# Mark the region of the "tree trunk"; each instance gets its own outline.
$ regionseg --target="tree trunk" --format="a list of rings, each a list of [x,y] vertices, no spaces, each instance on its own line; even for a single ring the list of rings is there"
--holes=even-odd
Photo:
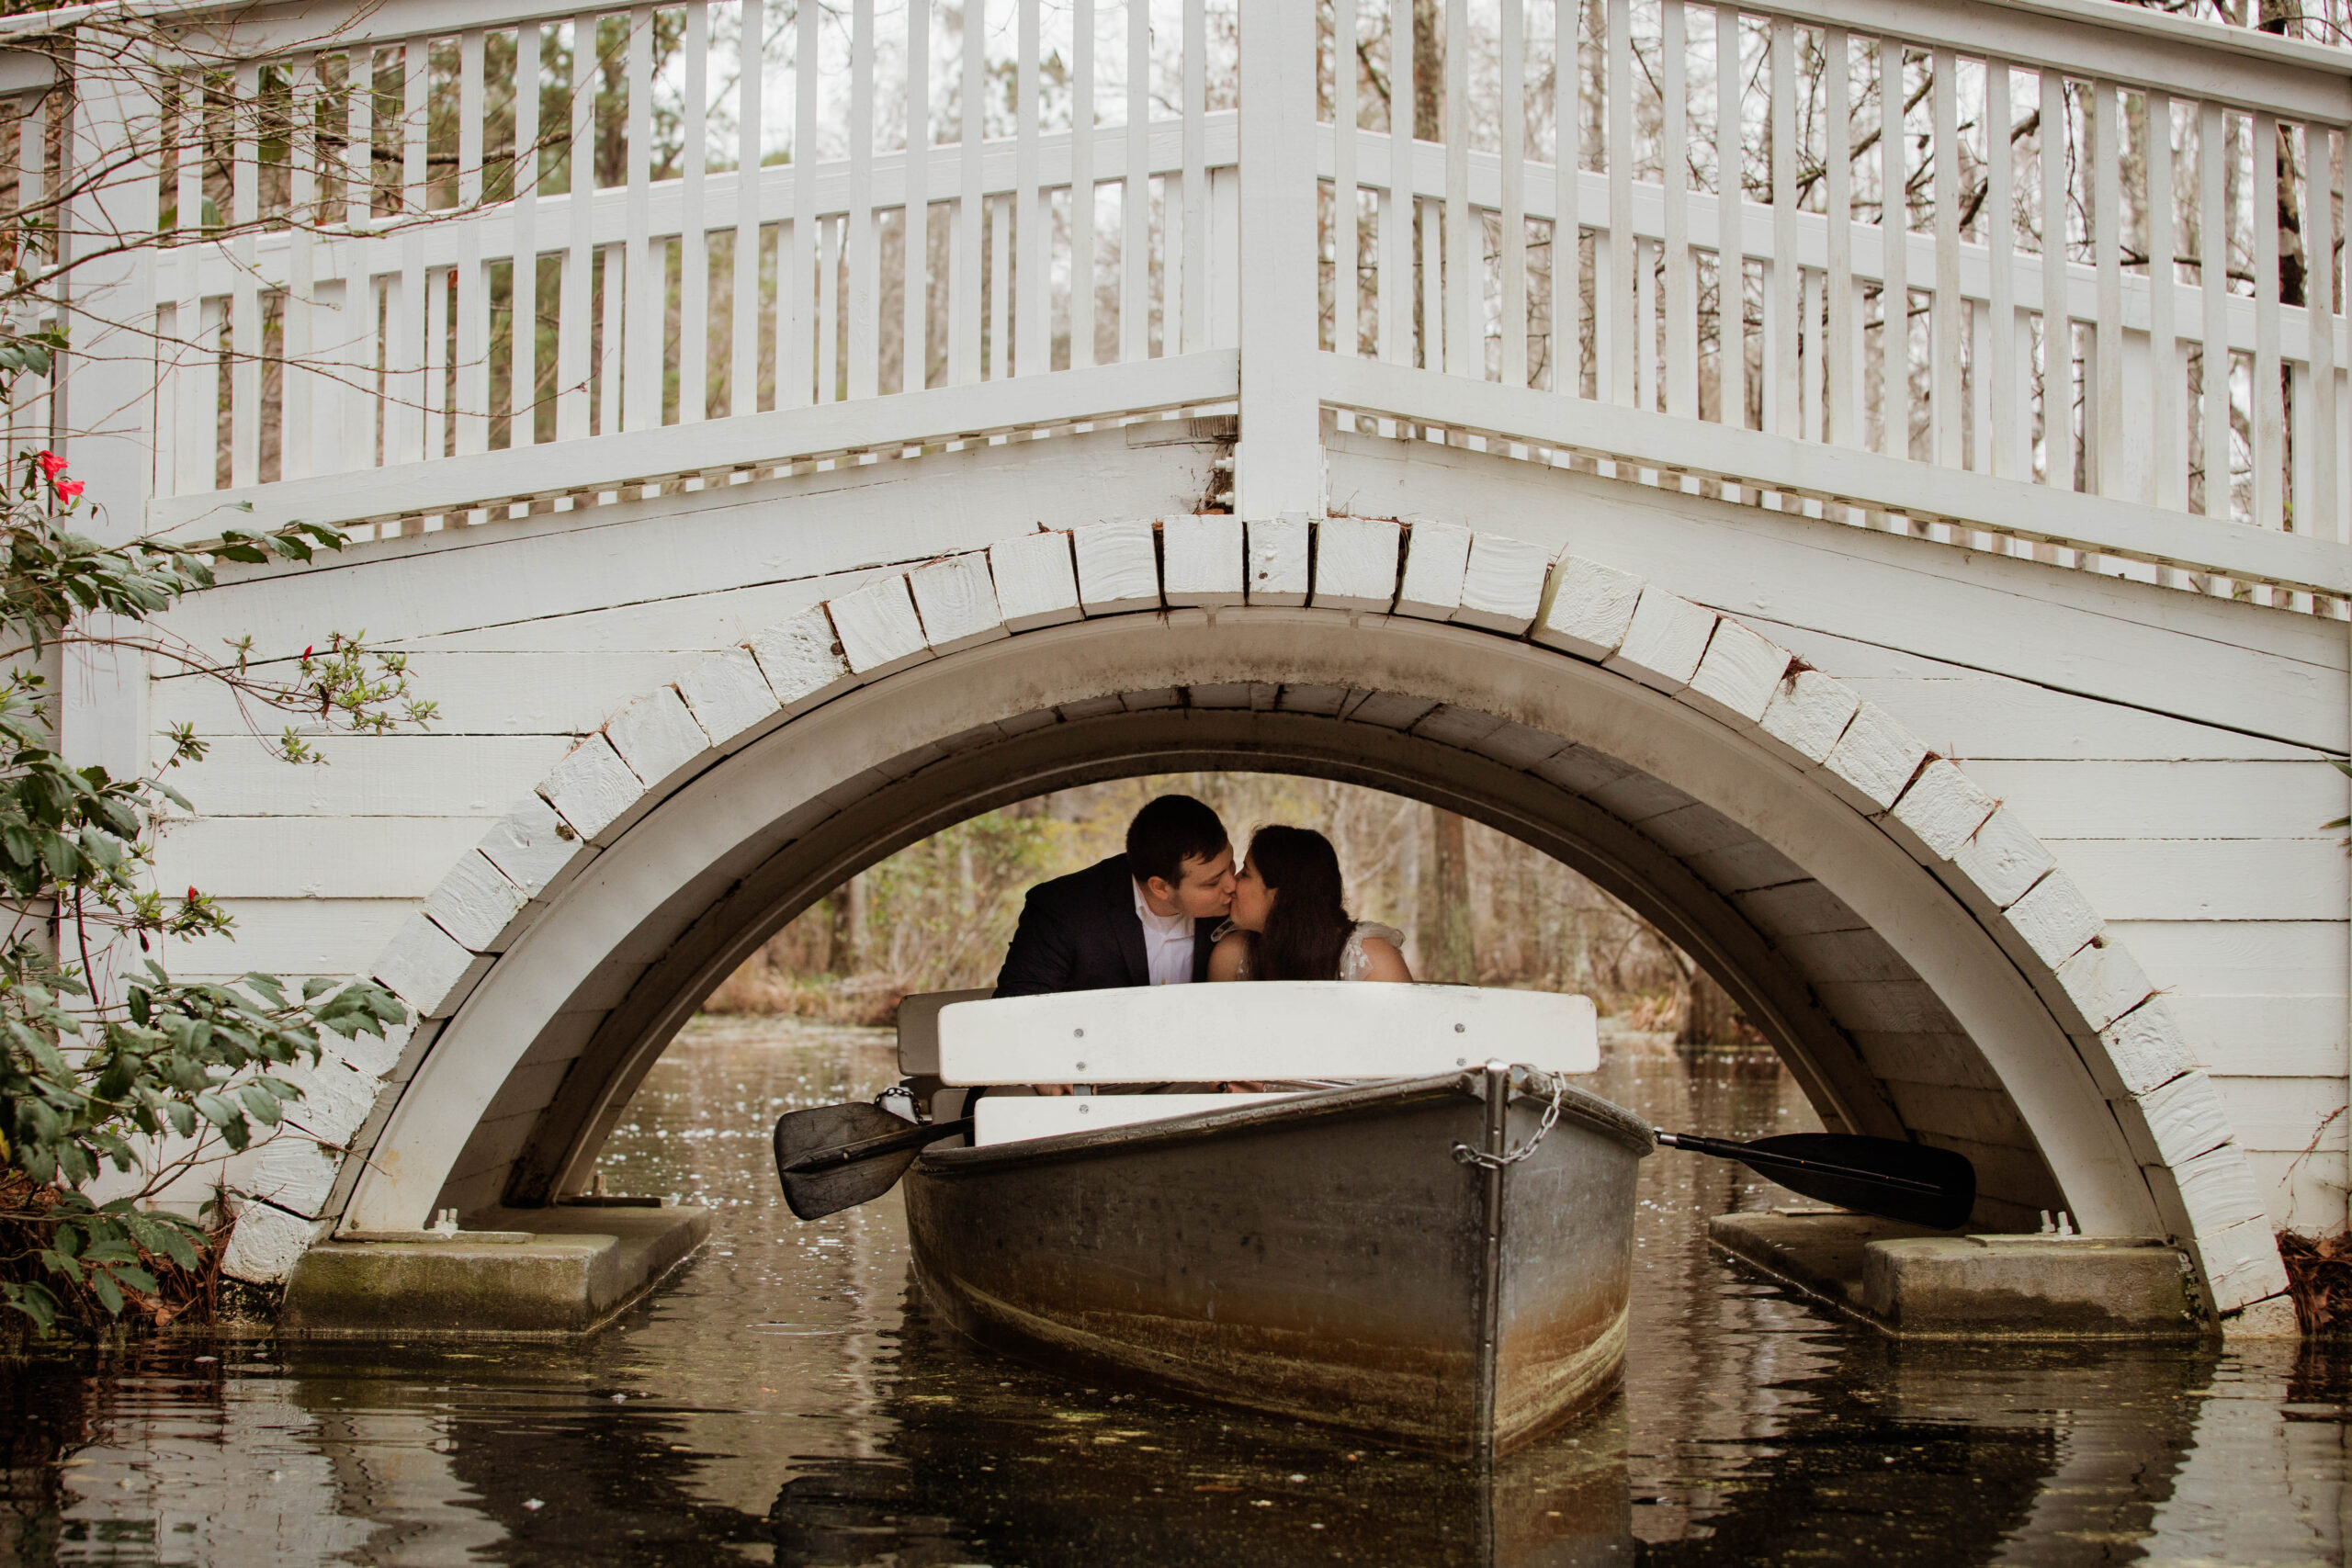
[[[1418,140],[1432,141],[1443,141],[1445,52],[1445,10],[1442,0],[1415,0],[1413,12],[1414,133]]]
[[[1430,843],[1422,857],[1417,946],[1422,967],[1417,978],[1442,983],[1476,983],[1476,971],[1473,943],[1464,821],[1458,814],[1432,807],[1430,812]]]
[[[1703,1045],[1736,1043],[1739,1039],[1739,1012],[1729,995],[1705,970],[1693,966],[1688,979],[1689,1002],[1683,1026],[1676,1043]]]

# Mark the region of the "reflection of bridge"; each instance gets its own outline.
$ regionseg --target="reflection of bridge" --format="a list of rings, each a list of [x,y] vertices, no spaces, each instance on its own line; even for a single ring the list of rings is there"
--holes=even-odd
[[[646,1064],[727,967],[844,874],[979,807],[1083,779],[1172,765],[1297,768],[1437,799],[1550,848],[1657,920],[1721,976],[1799,1074],[1826,1122],[1963,1147],[1985,1173],[1987,1224],[2064,1205],[2093,1229],[2178,1235],[2223,1312],[2278,1292],[2272,1225],[2343,1220],[2346,870],[2324,820],[2342,813],[2352,492],[2338,227],[2351,88],[2335,50],[2078,0],[1946,7],[1885,0],[1566,7],[1457,1],[1416,50],[1392,51],[1385,10],[1339,0],[1357,89],[1332,95],[1316,6],[1105,0],[890,11],[724,4],[437,12],[399,0],[347,22],[262,11],[224,36],[243,65],[164,92],[165,130],[241,104],[300,104],[288,134],[140,166],[109,194],[116,221],[219,208],[258,230],[175,241],[91,297],[168,345],[159,395],[132,355],[74,372],[82,472],[160,525],[203,530],[225,505],[358,526],[370,541],[328,564],[243,570],[175,617],[197,641],[247,629],[277,659],[342,626],[404,649],[447,717],[437,734],[325,742],[338,766],[294,777],[225,745],[185,785],[207,815],[170,834],[162,870],[227,897],[244,935],[183,968],[381,974],[428,1017],[395,1048],[330,1067],[314,1094],[343,1157],[265,1152],[239,1266],[267,1275],[331,1225],[415,1226],[438,1206],[543,1202],[578,1179]],[[76,743],[122,761],[162,719],[238,729],[202,692],[89,684]],[[127,136],[138,102],[85,92],[75,142]],[[606,55],[602,95],[572,91],[588,39]],[[1388,133],[1388,96],[1425,111],[1414,139]],[[767,38],[764,70],[739,72],[745,29]]]

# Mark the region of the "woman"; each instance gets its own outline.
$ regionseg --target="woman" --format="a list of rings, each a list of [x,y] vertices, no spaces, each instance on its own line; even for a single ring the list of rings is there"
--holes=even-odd
[[[1331,842],[1317,831],[1287,826],[1269,826],[1256,831],[1238,876],[1230,919],[1219,931],[1208,963],[1208,980],[1325,980],[1410,982],[1412,976],[1401,954],[1402,933],[1383,924],[1353,921],[1342,905],[1342,877]]]

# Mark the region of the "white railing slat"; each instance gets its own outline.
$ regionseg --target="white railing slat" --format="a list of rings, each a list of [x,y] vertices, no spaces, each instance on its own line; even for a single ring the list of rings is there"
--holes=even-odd
[[[903,198],[903,263],[900,391],[922,390],[928,385],[929,265],[929,156],[932,146],[930,83],[930,0],[907,0],[907,175]],[[1091,0],[1081,0],[1081,7],[1091,7]]]
[[[709,33],[707,0],[686,0],[684,10],[682,171],[680,259],[679,422],[692,423],[707,415],[709,323],[709,258],[705,210],[707,130]]]
[[[1019,0],[1016,76],[1016,186],[1012,205],[1015,256],[1012,281],[1013,344],[1012,373],[1024,376],[1049,371],[1047,260],[1050,206],[1039,176],[1040,0]]]
[[[1069,364],[1072,368],[1085,368],[1096,363],[1096,186],[1094,169],[1097,122],[1094,74],[1095,23],[1093,0],[1074,0],[1069,202],[1071,241],[1069,321]]]
[[[1694,418],[1698,415],[1697,311],[1696,283],[1689,221],[1689,123],[1685,0],[1662,0],[1661,118],[1664,188],[1665,412],[1680,417]]]
[[[537,367],[539,262],[537,230],[539,182],[540,96],[543,37],[539,23],[528,20],[518,27],[515,51],[513,226],[510,297],[509,449],[528,446],[536,442],[537,371]]]
[[[846,299],[848,362],[845,395],[852,398],[869,398],[878,394],[879,328],[879,218],[875,207],[873,174],[874,146],[875,50],[873,0],[854,0],[850,148],[851,210],[844,221],[848,271]]]
[[[2066,107],[2064,80],[2057,73],[2045,67],[2040,72],[2041,101],[2038,156],[2041,175],[2041,236],[2042,301],[2041,406],[2044,451],[2044,481],[2053,488],[2073,490],[2075,471],[2072,315],[2067,302],[2066,266],[2053,264],[2068,254],[2067,181],[2065,146]]]

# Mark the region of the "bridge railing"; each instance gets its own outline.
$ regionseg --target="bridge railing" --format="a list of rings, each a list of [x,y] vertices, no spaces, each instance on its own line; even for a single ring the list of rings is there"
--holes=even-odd
[[[153,202],[166,243],[146,278],[161,359],[152,523],[193,526],[226,506],[417,531],[927,444],[1186,410],[1240,408],[1243,505],[1316,505],[1310,422],[1463,442],[1657,485],[2340,615],[2352,591],[2352,341],[2344,314],[2344,172],[2352,95],[2346,51],[2097,0],[868,0],[465,8],[393,0],[337,14],[317,5],[157,24]]]
[[[1110,1],[1048,37],[1035,2],[973,26],[924,0],[827,7],[741,0],[615,8],[529,3],[458,11],[393,0],[332,27],[317,12],[219,29],[186,67],[161,66],[159,205],[171,241],[156,265],[157,340],[166,345],[153,516],[164,525],[198,520],[233,502],[266,514],[380,518],[406,532],[462,524],[533,502],[584,505],[662,481],[705,483],[825,457],[1148,412],[1231,403],[1237,325],[1236,141],[1227,36],[1222,64],[1198,3],[1175,38],[1151,38],[1152,6]]]
[[[1956,6],[1923,0],[1620,0],[1447,8],[1444,36],[1399,51],[1410,5],[1334,0],[1320,173],[1336,211],[1325,282],[1328,404],[1484,434],[1552,460],[1996,548],[2084,544],[2112,570],[2185,562],[2215,592],[2254,583],[2342,588],[2352,491],[2342,204],[2352,79],[2343,50],[2178,19],[2099,0],[2031,0]],[[1416,140],[1397,138],[1389,107],[1419,95]],[[1399,373],[1412,367],[1487,384],[1474,392]]]

